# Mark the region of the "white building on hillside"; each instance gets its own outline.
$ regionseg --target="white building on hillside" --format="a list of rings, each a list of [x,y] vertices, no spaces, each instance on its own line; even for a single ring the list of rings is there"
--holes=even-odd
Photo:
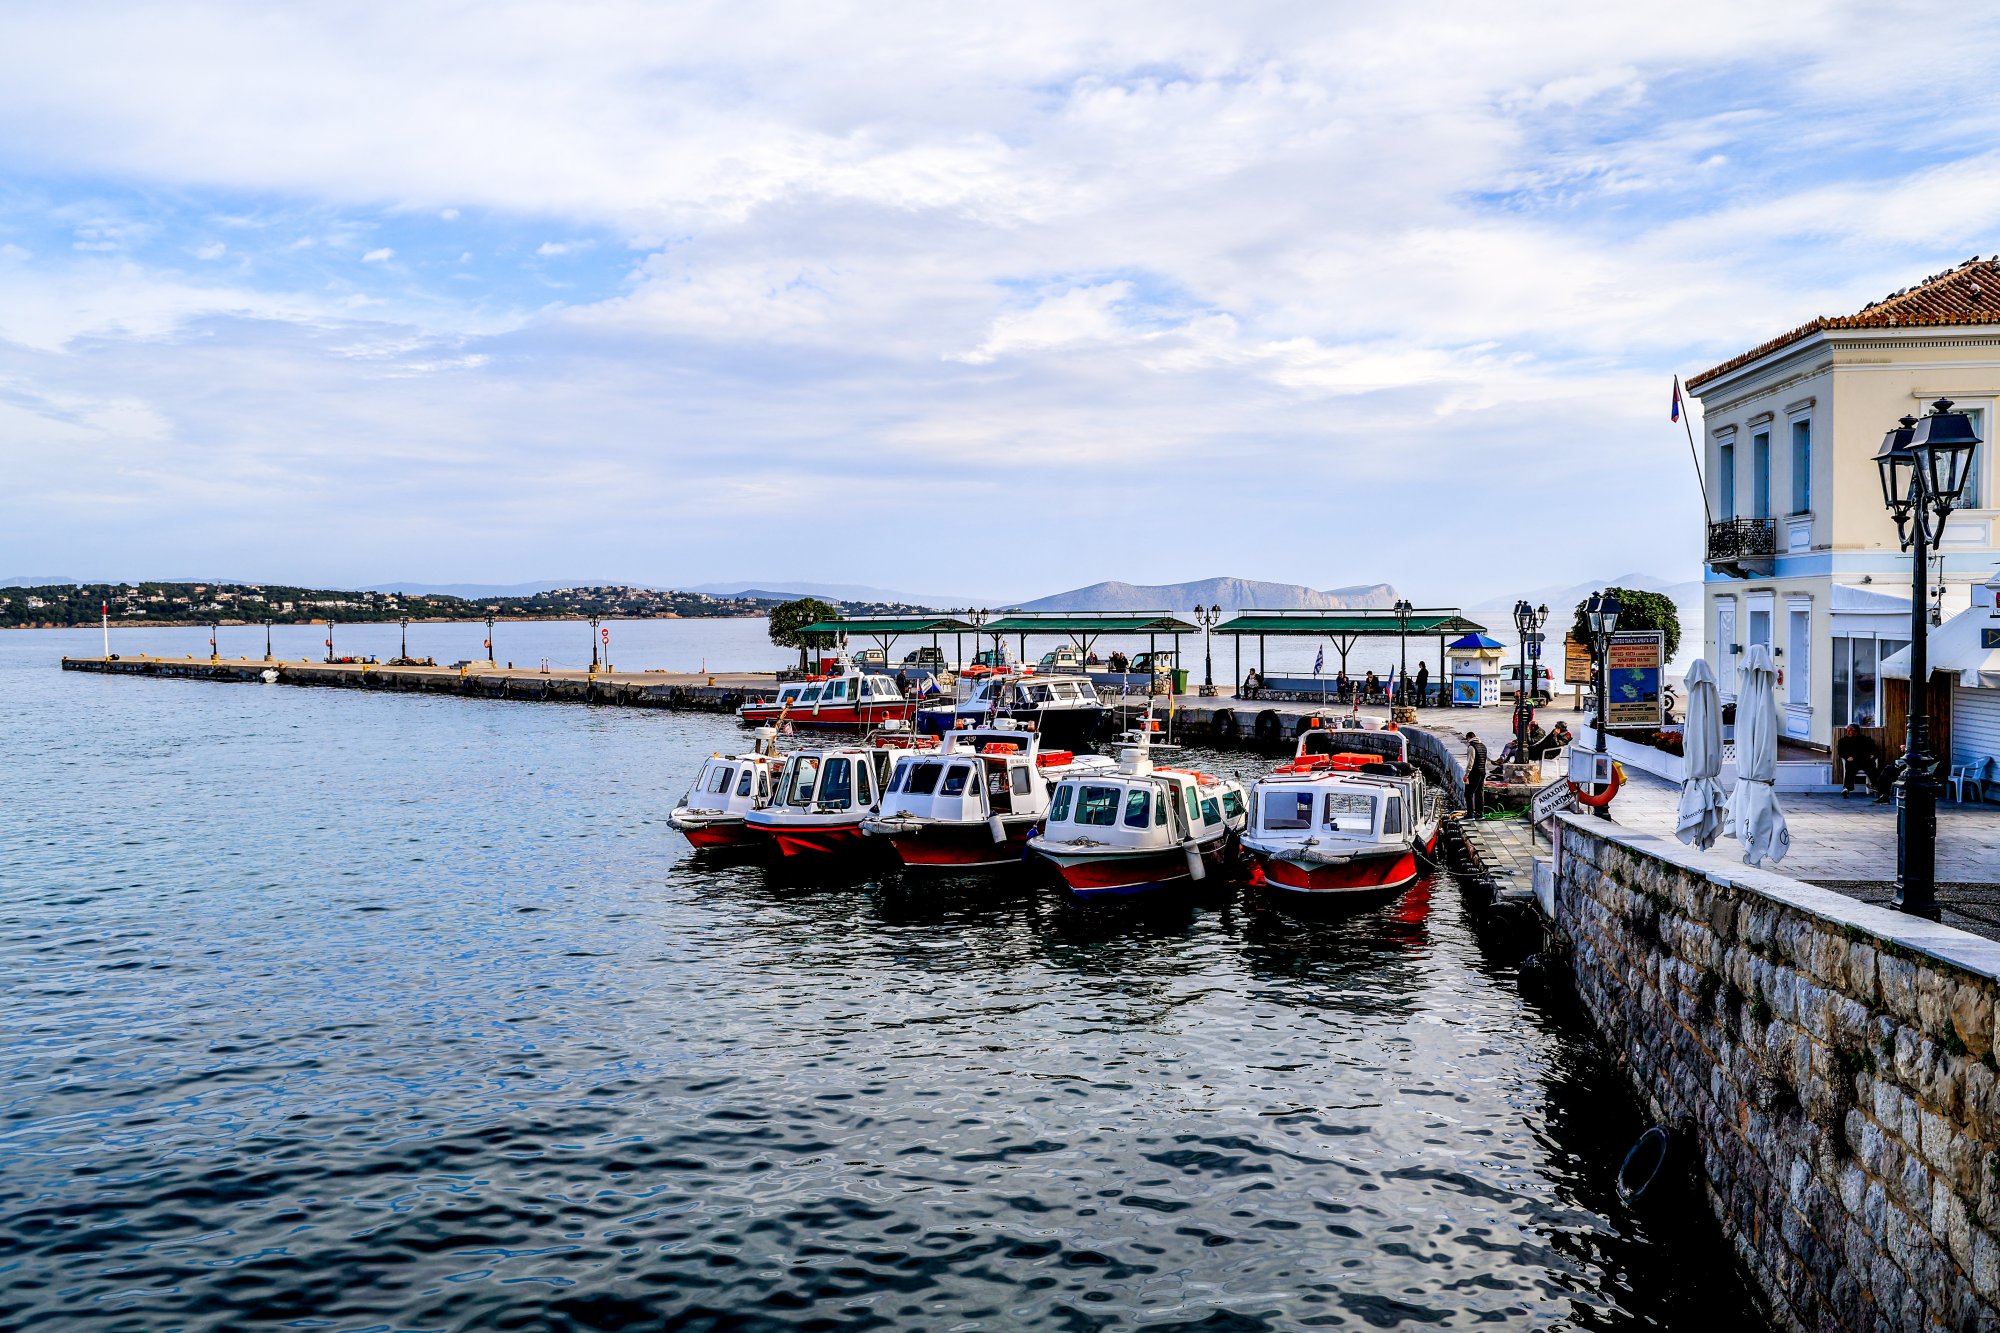
[[[1842,725],[1883,723],[1880,660],[1908,645],[1911,570],[1882,499],[1874,455],[1900,416],[1922,414],[1937,397],[1951,398],[1989,442],[2000,397],[2000,261],[1975,260],[1847,316],[1818,318],[1691,378],[1685,386],[1703,405],[1709,521],[1706,549],[1704,654],[1714,668],[1724,701],[1734,698],[1743,654],[1752,643],[1768,643],[1777,655],[1786,735],[1826,747]],[[1968,605],[1970,589],[1991,577],[1999,560],[2000,480],[1987,442],[1977,452],[1963,507],[1952,515],[1927,583],[1944,616]]]

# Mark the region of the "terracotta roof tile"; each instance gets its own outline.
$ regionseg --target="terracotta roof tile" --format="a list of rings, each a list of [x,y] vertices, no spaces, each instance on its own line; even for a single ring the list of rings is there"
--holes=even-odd
[[[2000,255],[1993,260],[1974,259],[1868,305],[1852,315],[1818,317],[1684,381],[1689,391],[1810,335],[1829,329],[1845,329],[2000,324]]]

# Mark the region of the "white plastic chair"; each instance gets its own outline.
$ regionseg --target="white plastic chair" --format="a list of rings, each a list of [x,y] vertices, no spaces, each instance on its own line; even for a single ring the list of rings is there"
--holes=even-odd
[[[1951,768],[1947,784],[1952,791],[1954,800],[1963,803],[1965,799],[1965,788],[1970,785],[1978,789],[1980,802],[1984,803],[1986,786],[1993,780],[1991,776],[1995,760],[1990,756],[1977,762],[1955,765]]]

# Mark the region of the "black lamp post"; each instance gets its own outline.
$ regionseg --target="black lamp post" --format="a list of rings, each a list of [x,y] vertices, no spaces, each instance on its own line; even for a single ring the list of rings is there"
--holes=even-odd
[[[407,663],[409,657],[407,646],[407,636],[408,618],[405,616],[398,619],[401,629],[401,639],[400,658]]]
[[[265,660],[270,661],[273,655],[272,644],[272,621],[266,617],[263,622],[266,632],[267,641],[266,646]]]
[[[1921,420],[1905,416],[1886,436],[1876,457],[1885,503],[1896,521],[1900,547],[1912,552],[1911,623],[1908,726],[1898,782],[1897,885],[1893,906],[1902,911],[1933,919],[1939,915],[1935,898],[1937,762],[1929,752],[1927,580],[1929,552],[1940,540],[1949,515],[1961,497],[1979,438],[1966,414],[1953,411],[1951,400],[1940,398]]]
[[[1529,763],[1528,737],[1533,715],[1533,690],[1535,675],[1531,667],[1528,648],[1549,614],[1547,604],[1535,608],[1524,600],[1518,600],[1514,609],[1514,620],[1520,644],[1519,657],[1520,662],[1515,703],[1516,763]]]
[[[493,629],[496,618],[491,614],[485,615],[486,635],[485,645],[488,656],[487,661],[492,662],[497,662],[493,642]]]
[[[587,617],[592,647],[592,655],[590,671],[595,674],[599,665],[598,642],[598,630],[600,617],[593,613]]]
[[[1407,599],[1398,599],[1393,608],[1399,628],[1399,667],[1395,697],[1399,699],[1405,696],[1407,688],[1407,637],[1408,627],[1414,608]]]
[[[218,644],[219,624],[211,622],[211,630],[210,645],[212,662],[218,659]]]
[[[1217,604],[1209,608],[1195,607],[1193,614],[1204,635],[1204,674],[1203,695],[1212,697],[1215,692],[1212,670],[1212,648],[1211,631],[1220,620],[1223,613],[1221,606]]]
[[[326,650],[326,662],[330,664],[334,662],[334,641],[333,636],[334,622],[329,619],[327,623],[327,630],[325,644]]]
[[[1608,649],[1623,608],[1613,592],[1593,593],[1586,606],[1586,623],[1591,637],[1596,681],[1596,753],[1606,753],[1607,747]]]

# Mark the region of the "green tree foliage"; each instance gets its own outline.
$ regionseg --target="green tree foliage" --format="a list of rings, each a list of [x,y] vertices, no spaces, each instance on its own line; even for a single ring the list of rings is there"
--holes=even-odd
[[[781,603],[769,612],[769,636],[774,645],[799,648],[801,671],[807,668],[807,652],[809,648],[830,646],[833,636],[829,634],[805,634],[804,627],[813,623],[838,618],[838,607],[821,600],[809,597]]]
[[[1681,628],[1676,607],[1669,597],[1654,592],[1615,587],[1605,590],[1615,595],[1621,606],[1618,630],[1661,631],[1664,635],[1664,652],[1667,660],[1671,660],[1677,652],[1681,638]],[[1586,616],[1587,598],[1577,604],[1572,632],[1581,642],[1589,643],[1589,629]]]

